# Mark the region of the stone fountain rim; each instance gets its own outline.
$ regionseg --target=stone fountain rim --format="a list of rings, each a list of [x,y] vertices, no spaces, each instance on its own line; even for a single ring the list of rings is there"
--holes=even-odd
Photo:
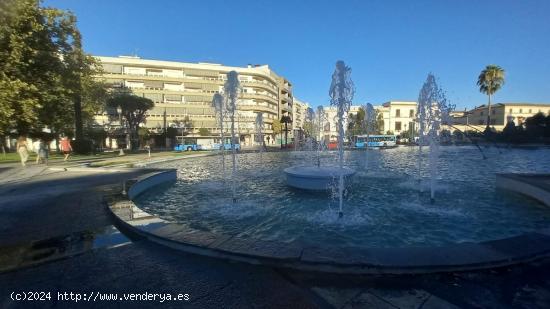
[[[145,212],[137,207],[131,200],[143,192],[159,184],[176,180],[177,172],[174,168],[144,175],[128,181],[128,196],[117,195],[107,197],[108,208],[115,219],[115,223],[121,231],[131,237],[145,238],[149,241],[184,252],[228,260],[280,268],[287,268],[305,271],[346,274],[414,274],[439,273],[488,269],[524,263],[550,256],[550,228],[507,238],[477,243],[459,243],[442,246],[415,247],[377,248],[325,248],[304,246],[294,243],[287,243],[235,237],[198,230],[182,224],[172,223]],[[497,175],[497,180],[500,176],[505,182],[512,181],[510,190],[517,186],[515,180],[504,175]],[[550,207],[550,198],[545,204]],[[550,196],[550,191],[545,192]]]
[[[320,166],[320,167],[315,166],[297,165],[293,165],[295,166],[288,167],[284,169],[284,172],[293,176],[301,177],[314,178],[332,178],[340,175],[337,171],[346,171],[342,174],[346,177],[354,175],[356,172],[355,170],[349,167],[343,167],[341,168],[337,166],[331,165]],[[315,169],[323,173],[311,173],[312,169]],[[302,171],[298,170],[302,168]]]

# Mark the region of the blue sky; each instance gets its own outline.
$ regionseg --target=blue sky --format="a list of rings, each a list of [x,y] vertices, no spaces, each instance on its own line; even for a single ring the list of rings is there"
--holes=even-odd
[[[438,78],[449,99],[460,109],[486,103],[487,97],[479,93],[475,83],[479,73],[486,64],[498,64],[506,70],[506,83],[494,100],[501,102],[550,102],[550,1],[544,0],[475,0],[355,1],[285,1],[281,0],[231,1],[206,1],[78,0],[48,0],[44,5],[71,10],[76,14],[87,52],[95,55],[114,56],[137,53],[142,58],[191,62],[205,61],[240,66],[248,64],[269,64],[277,73],[286,77],[294,84],[294,96],[315,106],[327,104],[330,79],[336,60],[344,60],[353,70],[352,77],[357,87],[355,103],[371,102],[377,104],[391,100],[416,100],[420,89],[429,72],[433,72]]]

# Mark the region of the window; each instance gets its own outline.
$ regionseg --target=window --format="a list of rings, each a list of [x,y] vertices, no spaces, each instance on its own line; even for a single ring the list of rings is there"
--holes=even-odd
[[[409,113],[409,118],[414,118],[414,110],[410,110]]]
[[[511,107],[509,110],[510,115],[511,114],[513,113],[513,109]]]
[[[521,110],[520,108],[519,113],[523,113],[522,108]]]
[[[396,109],[396,115],[394,116],[399,117],[400,117],[400,109]]]
[[[482,110],[480,113],[480,116],[483,116],[484,114],[484,112]]]
[[[401,122],[395,122],[395,131],[401,131]]]
[[[529,109],[529,113],[532,113],[532,109]]]
[[[479,120],[478,124],[481,125],[485,124],[484,123],[484,121],[483,120]]]
[[[491,121],[491,125],[495,125],[496,124],[496,120],[495,119],[491,119],[490,123]]]
[[[493,115],[495,115],[495,111],[493,108],[491,111],[492,116]]]

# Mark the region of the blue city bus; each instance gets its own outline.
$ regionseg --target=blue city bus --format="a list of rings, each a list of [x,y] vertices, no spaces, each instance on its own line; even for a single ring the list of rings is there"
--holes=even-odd
[[[371,147],[389,147],[396,146],[396,139],[397,141],[396,135],[369,135],[367,138],[367,135],[361,135],[356,137],[355,148],[365,148],[366,146]]]
[[[175,147],[174,148],[175,151],[197,151],[201,149],[200,145],[197,144],[197,139],[195,138],[185,138],[177,137],[177,143]]]
[[[231,150],[231,138],[227,137],[226,139],[225,137],[225,142],[223,146],[223,149],[227,150]],[[222,150],[222,146],[221,143],[214,143],[213,145],[213,149],[215,149]],[[238,141],[238,137],[237,139],[236,137],[235,148],[238,152],[240,149],[240,145]]]

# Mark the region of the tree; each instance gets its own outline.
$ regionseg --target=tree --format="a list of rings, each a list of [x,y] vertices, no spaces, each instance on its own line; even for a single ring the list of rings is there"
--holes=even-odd
[[[288,143],[288,125],[292,123],[292,119],[287,115],[283,115],[280,120],[281,124],[284,124],[285,138],[285,149]],[[281,146],[282,148],[282,145]]]
[[[547,120],[543,113],[539,112],[533,116],[526,119],[525,124],[525,129],[527,134],[530,139],[534,141],[542,139],[544,135],[546,128],[546,124]]]
[[[352,114],[351,112],[348,116],[348,129],[346,132],[347,136],[348,134],[348,139],[349,139],[354,136],[361,135],[366,133],[366,128],[364,124],[366,113],[362,106],[358,111],[357,114]]]
[[[481,71],[480,76],[479,74],[477,84],[479,87],[480,92],[488,95],[488,104],[487,125],[487,129],[490,125],[491,113],[491,97],[501,88],[504,83],[505,72],[500,66],[494,65],[487,65],[485,69]]]
[[[148,128],[144,127],[139,127],[138,132],[139,139],[140,145],[146,145],[151,137],[151,135]]]
[[[274,136],[275,135],[277,135],[281,133],[282,131],[282,125],[280,120],[278,119],[273,119],[272,126]]]
[[[141,123],[145,123],[146,117],[146,112],[154,106],[153,100],[126,93],[119,93],[114,95],[108,99],[108,106],[120,112],[119,116],[123,117],[127,125],[127,127],[130,133],[131,147],[134,150],[139,148],[139,143],[138,128]]]
[[[210,136],[211,134],[209,129],[205,128],[200,128],[199,131],[199,135],[202,136]]]
[[[98,67],[91,56],[85,54],[82,49],[80,34],[76,26],[76,18],[71,13],[57,9],[40,7],[41,2],[34,0],[5,0],[0,2],[0,137],[10,130],[15,130],[20,134],[41,132],[46,126],[56,134],[63,133],[72,134],[75,127],[75,118],[82,118],[82,114],[77,107],[85,100],[89,103],[94,95],[86,96],[84,93],[91,88],[97,90],[101,88],[94,78]],[[101,103],[86,105],[87,116],[94,113]],[[77,135],[82,135],[82,121],[79,121]],[[97,93],[91,90],[88,94]],[[80,101],[74,100],[77,95]]]
[[[185,116],[182,120],[178,120],[174,121],[174,126],[179,129],[181,129],[181,136],[184,136],[188,134],[189,133],[188,130],[192,128],[194,125],[193,126],[193,121],[188,117],[190,116]]]
[[[315,131],[315,127],[313,121],[309,120],[305,120],[303,124],[303,129],[306,137],[315,136],[317,132]]]

